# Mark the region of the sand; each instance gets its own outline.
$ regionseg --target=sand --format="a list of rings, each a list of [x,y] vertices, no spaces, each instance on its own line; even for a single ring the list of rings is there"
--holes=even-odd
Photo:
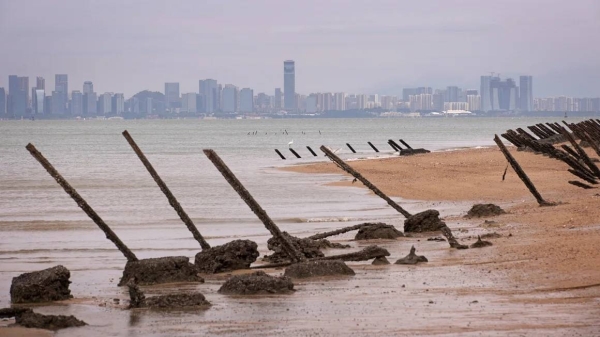
[[[280,335],[349,336],[395,335],[494,336],[514,335],[545,336],[600,335],[600,251],[597,247],[600,239],[599,190],[583,190],[566,183],[573,179],[564,163],[531,153],[511,151],[545,199],[561,203],[553,207],[540,207],[510,167],[504,182],[501,178],[507,163],[498,149],[491,148],[442,152],[395,158],[348,162],[370,181],[401,204],[411,202],[411,206],[440,208],[442,216],[463,244],[474,243],[478,234],[496,232],[502,236],[491,240],[493,246],[479,249],[451,250],[446,242],[426,241],[437,234],[419,234],[414,237],[360,242],[351,240],[355,233],[346,233],[333,241],[350,244],[357,250],[374,243],[390,251],[392,260],[405,256],[412,245],[430,261],[414,266],[389,265],[372,267],[368,262],[348,263],[356,271],[356,276],[294,281],[296,293],[284,296],[234,297],[217,294],[228,274],[206,275],[206,284],[177,284],[148,287],[148,292],[154,295],[182,291],[201,291],[212,304],[212,308],[201,313],[125,312],[126,295],[115,287],[113,292],[96,299],[85,299],[83,294],[74,294],[76,299],[68,301],[69,312],[91,324],[90,328],[62,332],[63,336],[88,335],[250,335],[273,336]],[[330,162],[283,168],[289,171],[320,174],[339,174],[340,179],[331,188],[363,187]],[[485,219],[463,219],[471,204],[482,202],[500,204],[509,213]],[[399,215],[391,224],[402,230],[403,217]],[[10,335],[17,330],[0,327],[0,336]],[[270,275],[280,275],[284,270],[266,269]],[[339,228],[345,224],[333,223],[323,230]],[[121,298],[120,306],[111,306],[112,298]],[[344,253],[348,251],[328,250],[325,255]],[[308,236],[315,233],[292,233],[299,236]],[[259,244],[259,251],[264,254],[265,246]]]

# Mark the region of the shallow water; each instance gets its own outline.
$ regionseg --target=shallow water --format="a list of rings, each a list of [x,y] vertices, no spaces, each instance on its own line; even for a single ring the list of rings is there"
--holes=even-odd
[[[400,315],[416,316],[407,332],[420,333],[418,328],[432,318],[424,313],[432,307],[422,303],[422,278],[437,284],[466,268],[457,266],[434,269],[432,263],[421,273],[420,269],[391,266],[378,268],[358,263],[357,276],[350,279],[304,282],[297,285],[298,292],[282,300],[271,296],[261,300],[226,297],[216,294],[221,279],[209,280],[203,285],[181,285],[149,288],[149,293],[178,289],[199,289],[215,306],[204,312],[130,312],[99,304],[126,297],[123,289],[115,287],[126,260],[24,148],[31,141],[140,258],[181,255],[193,258],[199,247],[120,133],[127,129],[211,245],[219,245],[238,237],[257,241],[262,256],[270,235],[202,153],[202,148],[212,148],[219,154],[255,198],[282,229],[301,236],[366,221],[384,221],[402,228],[402,218],[383,201],[362,189],[324,186],[327,182],[338,181],[342,175],[304,175],[279,171],[275,167],[324,160],[322,156],[312,158],[305,146],[311,146],[316,152],[321,144],[329,146],[345,159],[393,156],[386,140],[402,138],[413,146],[439,150],[493,145],[492,135],[513,128],[549,121],[530,118],[424,118],[419,119],[194,120],[164,121],[0,121],[0,307],[8,306],[10,281],[17,274],[63,264],[72,271],[72,295],[84,301],[64,306],[41,307],[40,312],[71,313],[89,322],[91,327],[61,332],[57,335],[126,336],[209,334],[241,334],[251,328],[263,335],[278,335],[284,330],[299,334],[368,334],[372,332],[397,332],[404,328],[397,320]],[[436,323],[451,325],[465,299],[452,294],[454,288],[467,289],[476,285],[461,277],[443,297],[449,302],[437,312]],[[426,250],[443,261],[451,260],[458,253],[446,250],[444,244],[418,243]],[[436,206],[445,216],[466,212],[466,205],[449,204]],[[408,252],[411,244],[387,244],[395,260]],[[423,211],[428,204],[402,199],[401,204],[411,212]],[[286,148],[291,139],[303,159],[294,159]],[[504,315],[514,315],[501,303],[487,304]],[[289,159],[283,162],[274,151],[279,148]],[[366,144],[371,140],[382,152],[376,153]],[[360,153],[352,154],[345,145],[350,144]],[[405,283],[413,284],[409,291],[398,287]],[[392,292],[399,297],[380,295],[382,291]],[[469,332],[466,328],[453,333]]]

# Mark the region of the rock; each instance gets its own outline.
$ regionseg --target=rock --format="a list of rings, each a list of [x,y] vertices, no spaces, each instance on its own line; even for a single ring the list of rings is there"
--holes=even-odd
[[[350,253],[331,256],[317,258],[317,260],[331,260],[354,261],[365,261],[377,258],[383,257],[390,256],[390,252],[383,248],[376,245],[371,245],[357,252]]]
[[[15,317],[24,313],[24,312],[31,311],[31,309],[27,308],[21,308],[14,307],[10,308],[1,308],[0,311],[0,319],[5,319]]]
[[[282,294],[294,292],[294,285],[291,279],[285,276],[278,277],[269,275],[262,271],[257,271],[251,274],[231,276],[220,288],[218,292],[222,294],[248,295],[261,294]]]
[[[242,269],[249,269],[250,265],[255,262],[259,254],[256,243],[249,240],[235,240],[226,244],[203,250],[195,255],[195,265],[201,273],[211,274]]]
[[[355,275],[355,272],[342,261],[340,260],[323,260],[319,261],[308,261],[294,264],[285,269],[284,277],[285,276],[293,278],[304,278],[324,276],[351,275]]]
[[[404,233],[413,232],[420,232],[437,231],[441,229],[445,224],[439,217],[439,212],[436,210],[428,210],[415,214],[406,219],[404,223]]]
[[[30,309],[15,317],[16,324],[28,328],[33,328],[51,330],[56,330],[73,327],[78,327],[88,325],[83,321],[79,320],[73,316],[55,315],[44,315],[37,313],[35,313]]]
[[[23,303],[46,302],[64,300],[72,298],[69,288],[70,280],[70,273],[68,269],[61,265],[39,271],[29,273],[25,273],[13,278],[10,289],[11,303]]]
[[[325,256],[320,250],[322,245],[321,240],[314,240],[306,238],[304,239],[292,236],[286,232],[282,232],[283,235],[287,236],[294,246],[308,259]],[[275,253],[263,256],[263,260],[273,263],[280,263],[289,261],[289,258],[282,248],[282,246],[276,238],[272,237],[267,241],[267,247]]]
[[[465,217],[466,218],[476,218],[492,216],[500,215],[506,213],[502,208],[494,204],[474,204]]]
[[[427,258],[424,256],[419,256],[415,254],[416,250],[414,246],[412,246],[410,252],[407,256],[396,261],[395,264],[416,264],[422,262],[428,262]]]
[[[430,151],[422,148],[418,148],[416,149],[401,149],[399,154],[402,156],[404,156],[418,154],[430,153]]]
[[[397,230],[394,226],[383,223],[374,223],[373,225],[360,228],[358,232],[355,237],[355,240],[385,239],[395,239],[399,237],[403,237],[404,235],[403,233]]]
[[[491,246],[493,245],[491,242],[487,241],[483,241],[479,235],[478,237],[478,241],[470,245],[470,248],[482,248],[487,246]]]
[[[178,256],[174,257],[166,257],[145,259],[131,262],[127,262],[121,279],[118,286],[124,286],[128,280],[135,277],[138,283],[142,285],[147,285],[177,282],[204,282],[204,279],[198,275],[199,271],[197,267],[189,262],[189,258],[184,256]]]
[[[389,265],[390,263],[387,259],[386,257],[377,257],[379,258],[375,258],[372,262],[372,265]]]
[[[127,283],[130,296],[130,304],[129,308],[173,308],[196,307],[207,308],[212,305],[206,300],[203,294],[199,293],[187,293],[164,295],[146,298],[144,294],[139,287],[135,278],[131,278]]]
[[[502,235],[495,232],[491,233],[488,233],[481,235],[481,238],[487,239],[496,238],[500,238]]]

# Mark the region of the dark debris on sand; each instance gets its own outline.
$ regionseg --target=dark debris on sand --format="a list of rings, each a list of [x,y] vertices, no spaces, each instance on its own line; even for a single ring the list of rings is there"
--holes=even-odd
[[[187,293],[163,295],[146,298],[145,295],[139,287],[134,278],[132,278],[127,283],[130,296],[130,304],[129,308],[177,308],[194,307],[207,308],[212,305],[206,300],[203,294],[199,293]]]
[[[320,260],[318,261],[308,261],[294,264],[286,268],[284,275],[285,276],[293,278],[304,278],[324,276],[338,276],[342,275],[351,276],[356,273],[341,260]]]
[[[437,231],[441,229],[445,224],[439,217],[440,213],[436,210],[431,209],[413,215],[406,219],[404,223],[404,233],[416,233],[433,231]]]
[[[324,257],[324,255],[321,249],[334,248],[349,248],[352,246],[337,243],[333,243],[326,239],[319,239],[315,240],[308,238],[301,238],[295,237],[284,231],[282,234],[288,237],[288,238],[297,249],[308,259]],[[279,263],[288,262],[289,258],[283,249],[279,241],[276,238],[272,237],[268,240],[267,245],[268,249],[274,252],[273,254],[264,256],[263,260],[273,263]]]
[[[485,241],[481,240],[481,236],[478,236],[478,240],[474,243],[470,245],[470,248],[481,248],[494,245],[491,242],[487,241]]]
[[[248,269],[253,262],[255,262],[259,255],[256,242],[248,240],[235,240],[225,244],[205,249],[195,255],[195,265],[201,273],[211,274],[242,269]]]
[[[127,262],[121,279],[118,285],[124,287],[131,278],[135,278],[138,284],[145,285],[179,282],[204,282],[204,279],[198,275],[199,271],[195,265],[189,262],[189,258],[184,256],[169,257],[152,258],[135,261],[131,261]]]
[[[4,308],[0,310],[0,318],[8,318],[15,317],[15,322],[22,327],[51,330],[56,330],[73,327],[78,327],[88,325],[83,321],[79,320],[73,316],[55,315],[45,315],[33,312],[33,310],[29,308]]]
[[[416,250],[414,246],[412,246],[409,254],[403,258],[399,259],[394,263],[397,264],[411,264],[409,265],[416,264],[422,262],[428,262],[428,259],[424,256],[419,256],[415,254]]]
[[[355,240],[385,239],[395,239],[399,237],[403,237],[405,235],[403,233],[396,229],[393,225],[389,225],[384,223],[372,223],[371,225],[360,228],[358,232],[355,237]]]
[[[243,295],[268,294],[286,294],[294,291],[294,285],[292,281],[289,277],[283,276],[278,277],[269,275],[262,271],[257,271],[251,274],[239,275],[233,276],[226,281],[217,292],[222,294]]]
[[[13,278],[10,289],[11,303],[25,303],[46,302],[64,300],[72,298],[69,288],[70,280],[70,273],[68,269],[61,265],[35,272],[25,273]]]
[[[501,215],[506,213],[502,208],[494,204],[474,204],[465,217],[466,218],[477,218]]]

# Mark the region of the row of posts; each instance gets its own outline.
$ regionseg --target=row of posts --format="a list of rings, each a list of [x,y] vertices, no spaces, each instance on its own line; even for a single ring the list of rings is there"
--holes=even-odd
[[[400,153],[403,149],[400,145],[393,140],[389,138],[388,143],[393,150]],[[409,150],[413,150],[413,148],[402,139],[399,139],[399,141],[405,148]],[[289,149],[292,154],[297,158],[302,158],[297,151],[290,147]],[[368,141],[368,145],[377,153],[379,153],[379,150],[372,142]],[[279,156],[282,160],[286,160],[286,158],[279,149],[275,149],[275,151]],[[308,150],[314,157],[318,156],[316,152],[309,146],[305,146]],[[357,153],[355,149],[348,143],[345,144],[353,153]]]

